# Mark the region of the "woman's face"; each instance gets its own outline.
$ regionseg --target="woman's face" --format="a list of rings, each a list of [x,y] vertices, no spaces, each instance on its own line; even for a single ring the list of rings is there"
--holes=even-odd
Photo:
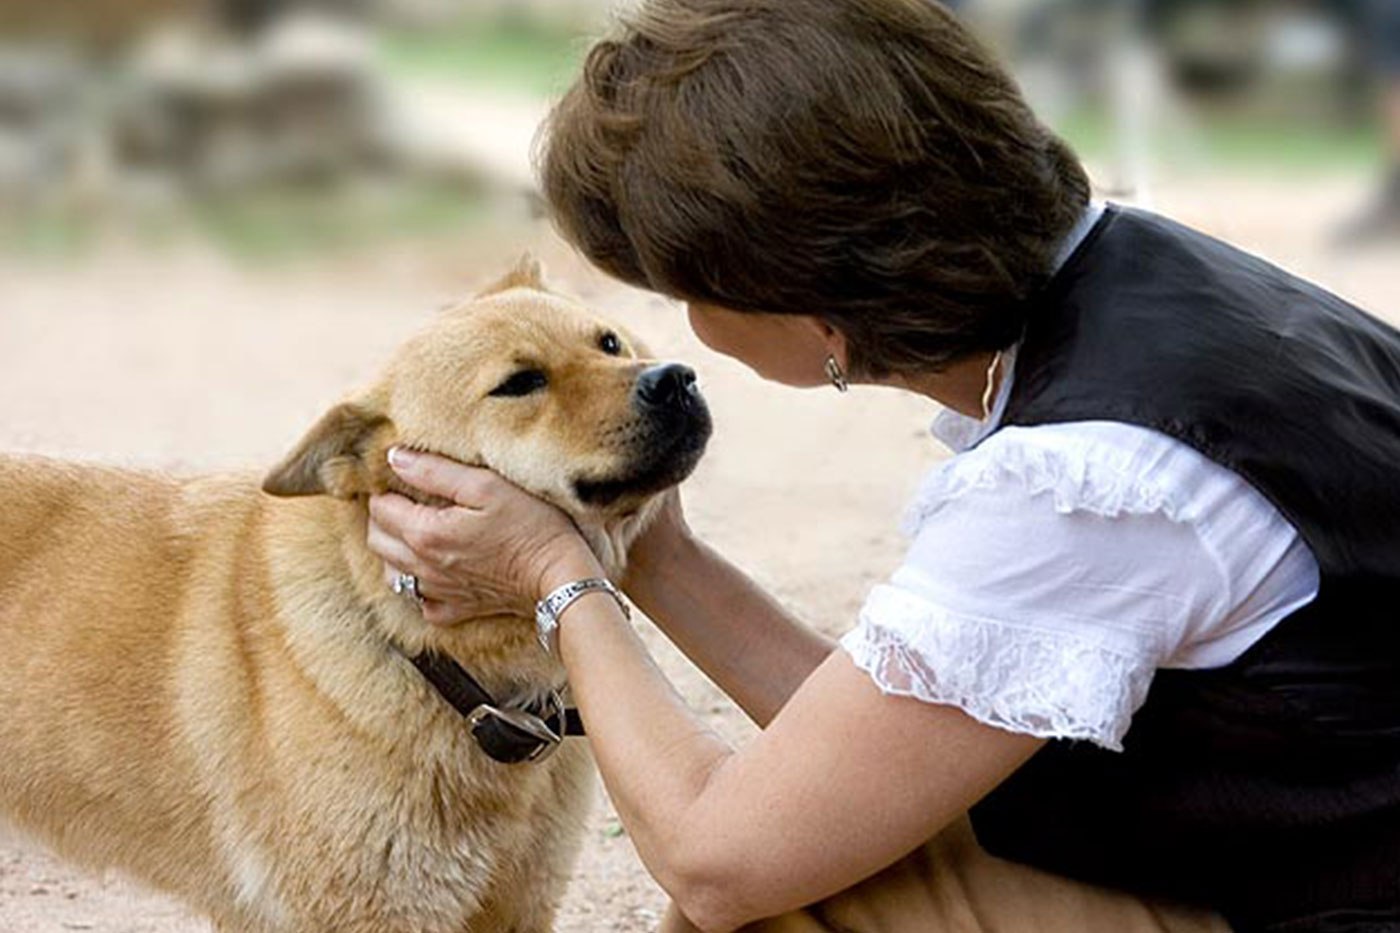
[[[771,314],[740,312],[692,301],[688,306],[689,321],[694,333],[709,348],[744,363],[762,378],[797,387],[821,386],[829,383],[824,369],[827,356],[834,353],[844,369],[844,346],[839,334],[821,319],[805,315]]]

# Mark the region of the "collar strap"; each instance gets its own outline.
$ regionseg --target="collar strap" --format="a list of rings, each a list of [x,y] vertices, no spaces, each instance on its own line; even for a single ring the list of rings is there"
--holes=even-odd
[[[539,761],[549,756],[566,736],[585,735],[577,709],[565,708],[558,690],[550,690],[543,700],[521,707],[501,707],[470,673],[449,656],[429,651],[408,658],[411,662],[446,701],[466,719],[470,732],[484,753],[495,761],[508,764]]]

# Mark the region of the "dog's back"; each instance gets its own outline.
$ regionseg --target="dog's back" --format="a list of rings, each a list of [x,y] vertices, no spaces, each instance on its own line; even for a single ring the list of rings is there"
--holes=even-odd
[[[154,475],[26,457],[0,457],[0,710],[0,797],[9,818],[68,857],[95,867],[118,865],[160,888],[188,888],[192,867],[207,863],[207,815],[184,805],[192,765],[175,721],[171,659],[176,653],[174,617],[189,554],[171,525],[179,493],[178,486]]]

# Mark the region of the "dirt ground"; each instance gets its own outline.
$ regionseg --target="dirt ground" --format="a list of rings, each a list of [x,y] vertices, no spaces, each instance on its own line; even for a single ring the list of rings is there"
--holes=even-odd
[[[491,238],[397,246],[310,264],[249,270],[193,246],[148,253],[114,241],[78,265],[41,265],[0,258],[0,448],[188,471],[272,463],[342,393],[370,374],[389,349],[449,298],[465,293],[526,246],[544,254],[558,283],[643,334],[660,353],[693,362],[714,410],[717,428],[710,454],[686,490],[694,527],[817,627],[834,634],[851,626],[864,592],[896,564],[903,546],[896,529],[900,508],[924,470],[943,455],[924,429],[936,410],[932,403],[884,390],[797,392],[761,382],[740,366],[707,352],[690,335],[679,307],[609,282],[588,270],[541,229],[510,226]],[[1159,186],[1154,207],[1268,256],[1395,321],[1400,321],[1400,244],[1345,255],[1327,248],[1327,231],[1361,200],[1365,188],[1357,180],[1219,179]],[[88,930],[106,933],[196,933],[209,927],[171,902],[120,880],[83,874],[0,832],[0,933]],[[566,932],[651,930],[664,904],[601,795],[557,927]],[[737,742],[747,733],[741,715],[652,632],[648,634],[664,666],[696,709]]]

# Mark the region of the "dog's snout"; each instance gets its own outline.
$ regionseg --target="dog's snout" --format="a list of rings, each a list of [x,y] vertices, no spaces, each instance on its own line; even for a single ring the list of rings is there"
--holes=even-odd
[[[636,383],[637,398],[643,405],[654,408],[674,408],[689,409],[698,397],[695,372],[689,367],[675,362],[652,367],[642,372]]]
[[[712,430],[711,418],[705,401],[697,386],[695,371],[675,362],[649,366],[636,375],[630,396],[634,416],[623,430],[624,462],[620,469],[599,477],[587,475],[574,479],[575,493],[581,503],[594,507],[611,507],[623,500],[634,502],[640,497],[653,495],[681,481],[690,474],[703,452]]]

